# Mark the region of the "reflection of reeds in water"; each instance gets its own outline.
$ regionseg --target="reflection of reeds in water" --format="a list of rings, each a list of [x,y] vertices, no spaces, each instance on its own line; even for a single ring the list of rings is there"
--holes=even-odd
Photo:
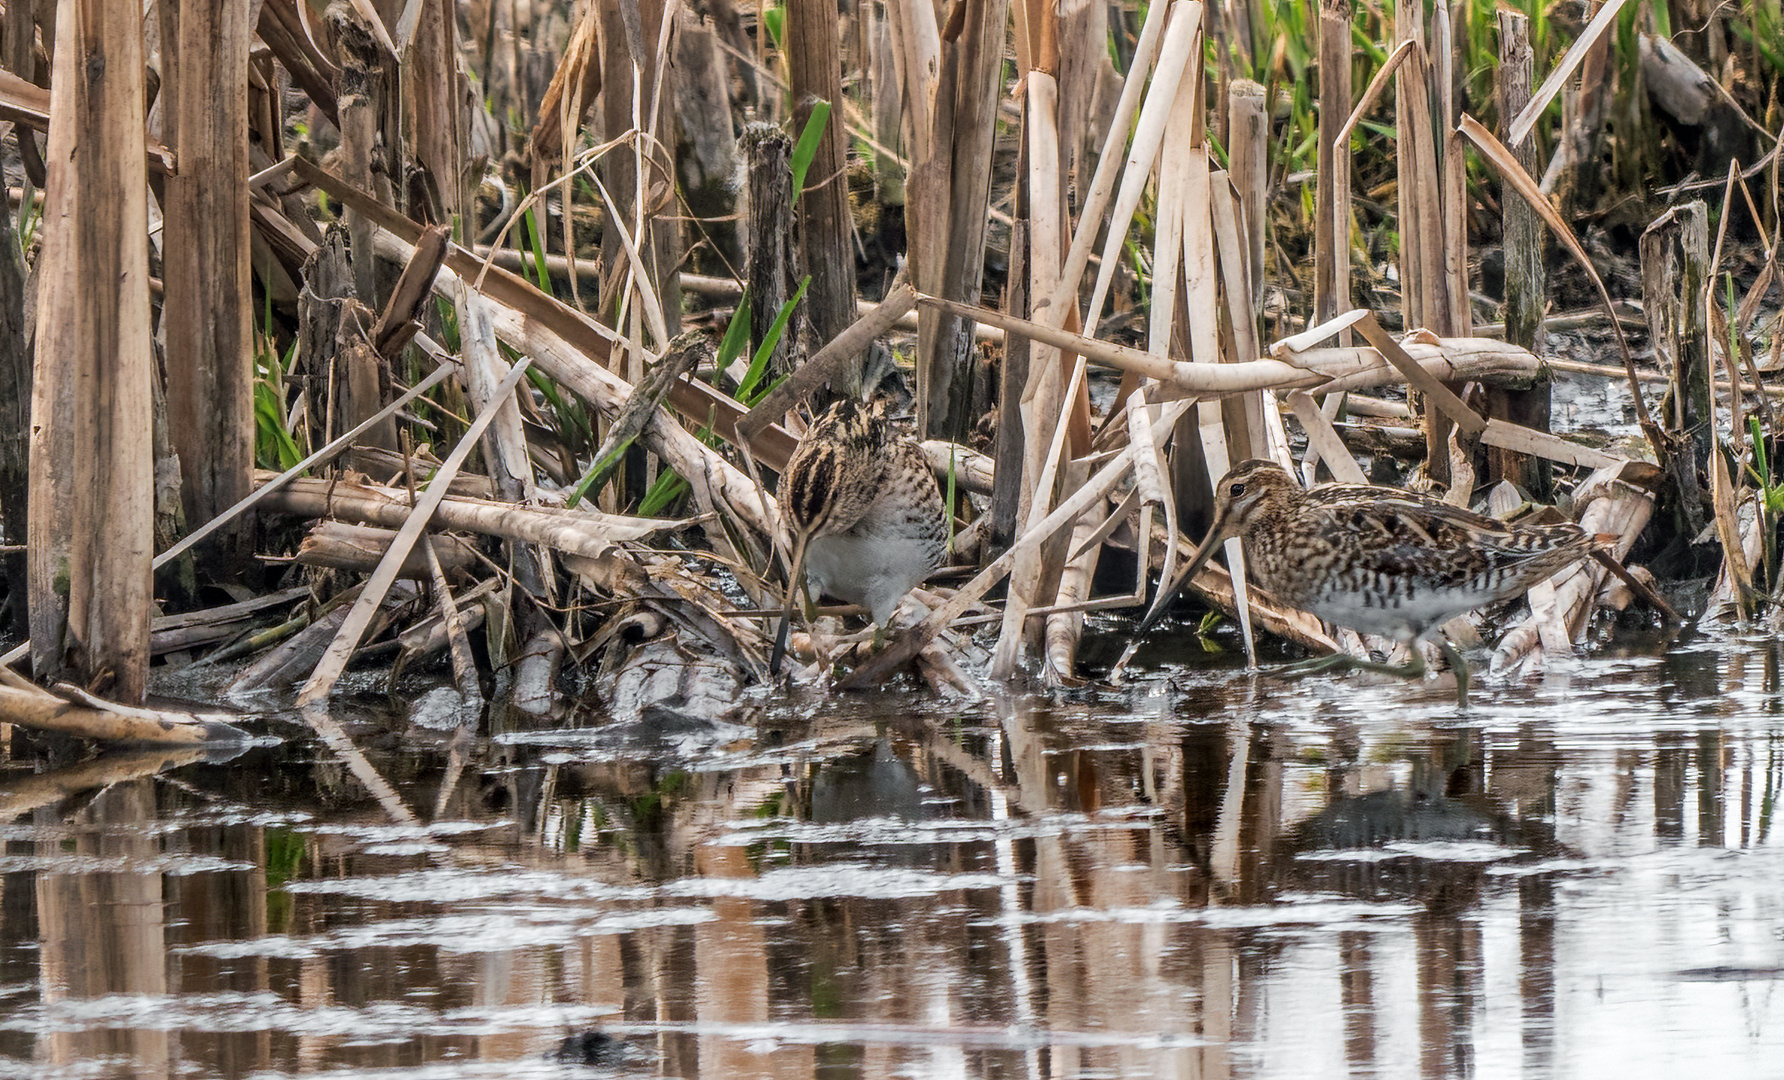
[[[189,766],[156,781],[86,773],[68,783],[115,782],[49,813],[11,823],[0,907],[0,985],[8,994],[0,1067],[152,1076],[407,1070],[528,1072],[562,1051],[612,1049],[639,1072],[826,1077],[847,1054],[866,1072],[919,1074],[964,1058],[975,1072],[1021,1074],[1038,1054],[1084,1073],[1242,1075],[1249,1063],[1289,1053],[1387,1075],[1416,1054],[1488,1064],[1521,1036],[1568,1073],[1597,1017],[1580,1003],[1652,1000],[1677,980],[1768,979],[1770,964],[1746,956],[1775,938],[1765,792],[1784,781],[1761,704],[1761,657],[1736,647],[1655,664],[1584,664],[1564,695],[1518,711],[1516,728],[1458,729],[1450,716],[1345,697],[1320,703],[1216,683],[1141,716],[1125,696],[927,711],[911,697],[838,701],[765,719],[757,745],[673,766],[561,732],[469,748],[465,775],[443,799],[434,792],[460,739],[374,710],[338,715],[350,739],[406,806],[445,808],[426,822],[399,822],[325,746],[295,740],[221,767]],[[1671,996],[1666,1003],[1717,1035],[1761,1015]],[[1620,715],[1582,738],[1579,700],[1601,700]],[[1210,854],[1229,831],[1236,858],[1222,879]]]

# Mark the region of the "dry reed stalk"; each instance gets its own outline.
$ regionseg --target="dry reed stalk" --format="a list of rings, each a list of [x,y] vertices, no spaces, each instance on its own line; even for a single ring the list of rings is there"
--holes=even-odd
[[[1228,140],[1232,185],[1237,195],[1239,234],[1245,238],[1243,265],[1248,303],[1244,309],[1255,335],[1256,320],[1261,309],[1265,280],[1264,275],[1265,227],[1268,178],[1269,121],[1264,86],[1251,80],[1234,80],[1228,90]],[[1241,346],[1236,355],[1245,356],[1250,352]],[[1221,200],[1216,201],[1216,213],[1220,213]],[[1228,258],[1223,248],[1222,259]]]
[[[894,42],[889,18],[881,5],[863,0],[857,14],[868,40],[862,71],[869,82],[868,107],[873,136],[878,144],[898,146],[903,114],[903,86],[899,52]],[[873,158],[876,197],[883,206],[901,206],[907,201],[905,164],[897,154],[882,152],[875,147]]]
[[[1216,326],[1221,333],[1220,361],[1230,363],[1257,355],[1259,347],[1255,303],[1246,268],[1248,257],[1234,192],[1225,172],[1212,171],[1209,192],[1215,253],[1218,257],[1220,294],[1226,302]],[[1273,452],[1266,416],[1275,411],[1275,402],[1270,390],[1228,397],[1222,404],[1228,435],[1229,456],[1236,459],[1271,457]],[[1286,456],[1286,440],[1282,444]]]
[[[1349,0],[1321,0],[1319,47],[1319,142],[1316,157],[1314,254],[1315,263],[1313,320],[1323,322],[1349,307],[1350,176],[1351,158],[1345,118],[1352,108],[1351,7]]]
[[[1056,123],[1057,87],[1052,76],[1042,71],[1028,72],[1026,123],[1029,297],[1051,297],[1058,285],[1058,254],[1066,225],[1060,190],[1060,158]],[[1018,408],[1023,434],[1023,456],[1016,520],[1030,526],[1051,510],[1053,490],[1050,467],[1056,436],[1063,434],[1067,367],[1074,363],[1059,347],[1044,341],[1031,341],[1027,377]],[[1036,595],[1045,575],[1041,547],[1037,547],[1014,562],[999,641],[993,657],[993,678],[1008,679],[1020,654],[1027,608],[1045,601]]]
[[[1432,411],[1442,411],[1458,428],[1471,435],[1477,435],[1486,427],[1486,420],[1470,407],[1444,382],[1433,378],[1415,358],[1397,341],[1387,334],[1371,314],[1365,312],[1353,325],[1373,348],[1406,377],[1408,384],[1422,393],[1428,406],[1426,417],[1428,425]],[[1423,331],[1408,336],[1434,340],[1435,336]]]
[[[70,671],[77,680],[131,703],[142,701],[147,681],[154,520],[151,385],[154,380],[149,293],[141,8],[124,0],[71,0],[57,7],[61,30],[54,43],[46,194],[39,265],[35,384],[33,388],[27,588],[34,669],[41,679]]]
[[[1667,450],[1663,434],[1653,420],[1641,391],[1633,356],[1607,289],[1572,230],[1509,149],[1473,117],[1463,114],[1457,130],[1472,142],[1483,159],[1534,208],[1547,226],[1562,243],[1594,284],[1619,346],[1639,425],[1658,459],[1664,462]]]
[[[1061,270],[1049,276],[1051,291],[1031,287],[1029,293],[1038,322],[1051,329],[1080,326],[1076,296],[1122,163],[1117,152],[1123,144],[1162,42],[1167,12],[1177,7],[1161,3],[1150,6],[1094,173]],[[1024,467],[1017,481],[1017,521],[1031,525],[1037,517],[1032,504],[1048,466],[1039,464],[1033,450],[1044,441],[1034,434],[1035,421],[1024,419]],[[1051,410],[1029,404],[1064,359],[1032,345],[1028,381],[1022,393],[1023,406],[1036,415],[1057,416],[1067,393],[1048,391]],[[1022,53],[1032,66],[1041,47],[1026,30],[1029,8],[1017,8],[1019,40],[1025,43]],[[1032,179],[1024,189],[1031,202],[1037,192],[1056,192],[1058,181],[1049,176],[1038,187]],[[1064,221],[1057,194],[1049,193],[1046,221]],[[1049,267],[1055,246],[1036,242],[1031,227],[1029,250],[1047,252]],[[1008,664],[1012,665],[1020,623],[1001,648],[1009,652]],[[1062,348],[1071,347],[1049,335],[1042,344]],[[1110,225],[1113,234],[1126,230],[1126,221]],[[1053,160],[1057,162],[1057,135],[1051,141]],[[1037,73],[1027,69],[1023,76],[1030,79]],[[1037,217],[1031,208],[1030,222]]]
[[[367,582],[326,653],[298,695],[297,704],[305,707],[325,699],[347,664],[414,543],[421,537],[451,482],[485,430],[494,419],[497,411],[490,409],[479,415],[435,474],[395,538],[380,565]],[[495,400],[502,401],[518,384],[530,362],[523,358],[496,389]]]
[[[987,454],[943,440],[925,440],[920,444],[931,469],[945,485],[951,474],[955,485],[960,491],[989,496],[995,487],[994,460]]]
[[[1431,56],[1426,44],[1423,6],[1410,0],[1396,0],[1394,14],[1395,45],[1410,44],[1411,53],[1395,75],[1396,163],[1403,325],[1407,327],[1433,327],[1447,333],[1447,303],[1442,300],[1442,237],[1437,176],[1438,164],[1430,118]],[[1441,467],[1440,454],[1433,452],[1427,465]]]
[[[279,607],[308,596],[310,592],[308,586],[298,586],[253,597],[245,601],[166,616],[157,616],[151,623],[152,632],[157,633],[205,625],[235,622],[271,608]]]
[[[1531,614],[1506,632],[1495,650],[1491,670],[1529,672],[1542,663],[1544,655],[1572,655],[1572,643],[1584,629],[1608,572],[1600,563],[1588,560],[1530,589]],[[1624,559],[1653,514],[1654,494],[1617,478],[1624,470],[1613,466],[1595,473],[1579,490],[1588,502],[1579,522],[1588,535],[1615,535],[1611,553],[1618,560]]]
[[[1303,390],[1290,391],[1287,399],[1306,435],[1311,449],[1317,453],[1317,460],[1325,461],[1334,478],[1343,483],[1367,483],[1367,478],[1334,428],[1330,419],[1311,395]]]
[[[75,687],[60,683],[52,693],[0,666],[0,721],[35,729],[108,742],[185,745],[246,741],[246,734],[226,721],[233,718],[220,713],[149,709],[103,700]]]
[[[895,278],[884,299],[815,353],[773,389],[761,397],[734,425],[735,442],[753,452],[756,439],[765,432],[778,431],[771,426],[806,401],[823,385],[841,373],[851,358],[865,349],[915,307],[917,296],[901,276]],[[785,466],[785,456],[769,461],[776,469]]]
[[[1187,159],[1183,153],[1167,151],[1160,162],[1154,218],[1153,287],[1147,332],[1147,355],[1164,361],[1171,357],[1180,320],[1182,273]],[[1143,405],[1146,394],[1162,384],[1156,376],[1140,376],[1140,372],[1127,372],[1121,385],[1138,384],[1126,399],[1129,443],[1147,463],[1136,467],[1136,494],[1146,501],[1136,538],[1140,587],[1142,593],[1151,567],[1151,545],[1145,541],[1151,532],[1150,506],[1154,497],[1164,505],[1170,531],[1175,534],[1178,517],[1177,492],[1167,484],[1156,444],[1139,434],[1143,426],[1150,433],[1151,414]],[[1189,146],[1193,136],[1194,120],[1185,109],[1174,113],[1166,133],[1169,147]],[[1160,585],[1175,579],[1175,545],[1167,545]],[[1142,491],[1140,468],[1153,473],[1144,484],[1158,484],[1160,492]],[[1179,430],[1186,430],[1191,422],[1184,420]]]
[[[208,520],[250,493],[254,451],[253,364],[244,360],[253,353],[250,294],[247,73],[251,32],[248,9],[242,5],[187,3],[163,7],[163,127],[186,166],[166,179],[164,234],[168,248],[180,256],[163,260],[164,290],[161,319],[168,356],[181,359],[166,366],[168,427],[182,469],[181,491],[187,521]],[[213,546],[213,573],[232,578],[247,567],[253,532],[239,525],[226,529]]]
[[[1156,70],[1146,88],[1108,223],[1102,258],[1084,320],[1087,336],[1094,337],[1132,218],[1148,185],[1168,121],[1178,101],[1178,87],[1198,64],[1200,51],[1202,4],[1196,0],[1174,0],[1170,7],[1172,16],[1159,51]],[[1073,256],[1078,255],[1079,237],[1093,220],[1086,207],[1054,296],[1061,308],[1077,291],[1076,274],[1081,274],[1084,267],[1074,265]],[[1089,244],[1086,240],[1083,253],[1087,260]]]
[[[255,34],[291,76],[292,81],[330,122],[338,125],[338,104],[335,92],[340,73],[332,58],[322,52],[307,17],[309,7],[294,0],[269,0],[260,6],[260,16],[255,26]]]
[[[537,316],[539,304],[525,295],[525,307],[512,307],[501,298],[488,293],[491,323],[498,337],[530,356],[539,369],[608,416],[617,415],[634,388],[597,362],[584,346],[574,343]],[[710,487],[713,502],[761,536],[773,536],[780,516],[771,495],[762,493],[745,473],[660,411],[645,430],[645,444],[697,490]],[[454,270],[442,269],[435,282],[436,288],[456,303],[467,286]],[[780,428],[768,428],[752,440],[752,447],[771,464],[784,464],[785,456],[768,457],[761,449],[771,431],[786,445],[792,441]],[[385,250],[400,251],[408,246],[394,236],[382,233],[379,240]],[[722,436],[736,434],[730,425],[713,424]],[[578,334],[576,341],[588,341],[587,335]]]
[[[637,296],[644,324],[659,349],[668,344],[669,333],[665,310],[652,283],[651,269],[646,264],[635,237],[642,234],[641,228],[636,232],[627,229],[623,221],[622,208],[614,199],[596,172],[590,171],[588,176],[608,210],[608,224],[625,256],[626,270],[622,294],[628,302],[632,296]],[[640,374],[629,372],[622,376],[636,382]],[[637,356],[639,349],[634,347],[630,354]],[[634,221],[635,230],[642,223]]]
[[[1179,0],[1171,6],[1171,20],[1160,46],[1157,69],[1146,90],[1109,223],[1103,258],[1089,304],[1086,336],[1093,337],[1117,262],[1116,256],[1153,167],[1178,90],[1197,61],[1202,6],[1194,0]],[[1085,360],[1080,354],[1072,363],[1044,458],[1037,459],[1031,449],[1041,441],[1031,435],[1022,488],[1031,498],[1025,520],[1032,526],[1051,509],[1051,494],[1070,425],[1069,412],[1079,412],[1085,377]],[[1008,678],[1020,654],[1026,626],[1026,609],[1041,602],[1038,590],[1058,574],[1057,564],[1042,558],[1043,549],[1038,546],[1020,560],[1009,591],[1003,626],[992,664],[993,677]],[[1092,184],[1092,193],[1062,273],[1049,293],[1039,280],[1031,295],[1051,297],[1048,308],[1040,312],[1042,320],[1065,326],[1076,312],[1077,277],[1088,257],[1092,237],[1086,235],[1099,195],[1110,190],[1104,167],[1108,162],[1107,151]],[[1040,350],[1031,361],[1031,382],[1048,364]],[[1048,134],[1054,142],[1047,154],[1057,168],[1057,134],[1049,125]],[[1041,251],[1038,239],[1031,240],[1030,251]],[[1039,460],[1039,474],[1028,471]],[[1123,104],[1131,102],[1124,89]]]
[[[660,348],[678,328],[679,306],[664,307],[657,298],[678,293],[674,287],[675,268],[679,261],[679,234],[673,223],[653,219],[668,200],[654,197],[649,175],[672,176],[673,171],[656,136],[669,35],[674,25],[675,0],[598,0],[592,5],[600,14],[600,58],[605,86],[599,97],[603,128],[623,143],[625,153],[605,159],[601,173],[590,173],[610,210],[603,236],[602,260],[610,266],[626,265],[628,272],[610,279],[619,289],[617,296],[602,296],[601,310],[615,312],[613,324],[627,340],[641,344],[648,329]],[[642,377],[641,354],[633,350],[609,359],[622,377],[634,383]],[[575,260],[571,213],[559,217],[563,249]],[[664,323],[652,322],[651,307],[664,315]],[[566,167],[563,180],[579,170]],[[567,205],[571,188],[564,188]]]
[[[746,231],[749,240],[746,272],[749,298],[750,357],[754,356],[768,340],[782,310],[797,289],[794,248],[792,175],[789,163],[792,146],[791,138],[774,125],[751,123],[741,133],[747,172],[748,218]],[[787,376],[794,369],[795,346],[802,341],[803,307],[797,307],[774,340],[765,371],[771,377]],[[683,288],[688,287],[687,275],[683,276]]]
[[[302,565],[337,568],[359,573],[371,573],[386,554],[395,533],[390,529],[323,519],[311,528],[300,543],[293,560]],[[430,561],[456,573],[478,565],[478,555],[463,538],[436,534],[431,549],[435,557],[431,559],[421,551],[412,551],[400,566],[401,577],[424,581],[431,577]]]
[[[1502,199],[1501,212],[1505,274],[1505,324],[1496,328],[1476,327],[1476,332],[1494,334],[1537,352],[1544,342],[1544,310],[1548,301],[1545,243],[1537,213],[1515,190]],[[1496,83],[1501,123],[1520,110],[1529,97],[1533,66],[1527,16],[1504,9],[1497,14],[1501,58]],[[1488,415],[1545,431],[1549,428],[1551,408],[1549,379],[1541,379],[1528,388],[1485,387],[1485,410]],[[1539,501],[1552,500],[1554,487],[1550,470],[1538,461],[1494,448],[1487,453],[1487,483],[1511,479]],[[1537,148],[1527,143],[1511,148],[1527,172],[1537,166]]]
[[[1447,303],[1447,317],[1442,325],[1430,328],[1448,336],[1470,336],[1472,321],[1469,300],[1466,170],[1462,139],[1454,131],[1458,114],[1454,91],[1459,81],[1455,72],[1456,52],[1449,0],[1435,0],[1432,19],[1432,74],[1437,96],[1438,123],[1435,133],[1440,164],[1438,183],[1439,230],[1437,238],[1441,247],[1444,293]]]
[[[1153,438],[1155,415],[1153,408],[1145,404],[1142,391],[1137,390],[1128,398],[1128,426],[1129,444],[1134,450],[1135,493],[1140,500],[1141,510],[1135,535],[1139,558],[1137,591],[1143,597],[1151,563],[1152,507],[1162,508],[1164,526],[1168,535],[1178,535],[1178,516],[1176,503],[1167,481],[1160,444]],[[1167,545],[1160,571],[1160,583],[1175,581],[1177,545]]]
[[[438,607],[438,615],[447,639],[454,680],[462,700],[469,702],[482,701],[482,693],[476,665],[471,653],[467,635],[470,628],[453,594],[437,555],[432,537],[422,537],[418,544],[425,556],[431,583]],[[393,669],[392,676],[393,684],[397,673]]]
[[[426,210],[435,222],[452,223],[473,203],[467,188],[475,183],[468,175],[465,126],[470,115],[463,105],[469,87],[459,69],[460,58],[456,6],[415,1],[405,5],[393,35],[406,84],[406,98],[409,114],[403,131],[411,154],[427,175]]]
[[[500,354],[487,300],[478,292],[466,291],[456,306],[463,357],[463,375],[472,405],[479,413],[493,408],[497,414],[486,436],[485,455],[486,469],[505,499],[533,501],[536,493],[524,424],[517,401],[512,397],[496,402],[494,391],[511,367]],[[429,340],[430,352],[443,357],[443,350]]]
[[[1556,94],[1605,31],[1611,27],[1626,0],[1607,0],[1594,14],[1580,34],[1572,43],[1523,108],[1511,122],[1507,144],[1515,147],[1523,142]]]
[[[1747,596],[1752,585],[1746,569],[1763,561],[1765,520],[1758,510],[1758,495],[1747,491],[1733,515],[1738,523],[1741,556],[1738,560],[1725,557],[1704,608],[1706,615],[1721,619],[1744,618],[1747,607]]]
[[[288,688],[311,671],[349,612],[352,600],[362,589],[357,584],[328,601],[306,626],[254,661],[230,683],[230,693],[257,691],[275,687]],[[387,623],[397,610],[413,604],[420,597],[420,590],[412,581],[398,580],[383,603],[383,622]],[[376,620],[371,631],[375,634],[382,629]]]
[[[250,509],[316,465],[327,461],[350,446],[355,438],[394,414],[450,375],[455,368],[443,363],[434,372],[379,412],[312,453],[284,472],[260,485],[239,502],[191,533],[153,560],[152,567],[157,569],[179,556],[224,524]]]
[[[1396,0],[1395,39],[1413,44],[1411,56],[1395,76],[1396,154],[1403,326],[1429,328],[1442,335],[1454,335],[1459,329],[1453,318],[1445,251],[1445,210],[1442,186],[1439,135],[1430,122],[1433,109],[1430,93],[1443,61],[1428,48],[1423,5],[1415,0]],[[1428,399],[1429,392],[1420,386],[1421,417],[1426,436],[1426,472],[1435,482],[1448,488],[1451,481],[1448,449],[1451,412]]]
[[[1102,504],[1093,503],[1082,512],[1073,529],[1070,547],[1074,553],[1063,565],[1054,597],[1054,606],[1073,610],[1056,610],[1046,615],[1043,636],[1045,661],[1043,676],[1048,685],[1067,686],[1076,685],[1075,661],[1084,618],[1081,606],[1088,598],[1102,544],[1087,542],[1102,522]],[[1081,465],[1070,470],[1080,474],[1084,471]]]
[[[1755,578],[1752,567],[1746,560],[1738,520],[1737,506],[1745,485],[1745,474],[1730,475],[1727,458],[1712,447],[1709,457],[1712,504],[1718,536],[1723,549],[1724,563],[1736,587],[1736,607],[1740,617],[1745,620]],[[1710,281],[1721,261],[1728,217],[1738,170],[1737,162],[1730,161],[1720,223],[1714,251],[1700,273],[1695,276],[1699,291],[1694,295],[1681,296],[1681,302],[1697,309],[1701,315],[1700,326],[1706,329],[1716,324],[1720,311]],[[1739,440],[1747,428],[1741,417],[1741,394],[1735,393],[1729,396],[1731,413],[1730,436]],[[1713,440],[1718,429],[1715,394],[1707,394],[1700,403],[1704,409],[1703,421]],[[1721,351],[1731,382],[1738,382],[1741,377],[1726,349]],[[1693,320],[1687,316],[1682,319],[1688,326]],[[1706,383],[1712,372],[1705,371]]]
[[[1320,620],[1300,610],[1280,606],[1266,594],[1252,590],[1247,596],[1245,605],[1256,628],[1287,641],[1321,653],[1341,651],[1341,642],[1328,634]],[[1185,584],[1211,606],[1223,612],[1227,617],[1237,619],[1240,608],[1232,577],[1225,567],[1211,561],[1206,563],[1196,577]],[[1162,523],[1154,526],[1152,542],[1155,546],[1170,544],[1178,547],[1180,556],[1193,558],[1196,549],[1193,541],[1181,535],[1165,536]]]
[[[794,192],[800,220],[800,244],[804,272],[812,279],[804,302],[814,341],[827,342],[845,330],[854,318],[856,275],[846,177],[848,139],[845,123],[835,0],[790,0],[784,6],[785,63],[789,74],[790,98],[797,124],[803,125],[815,100],[832,104],[801,192]],[[918,211],[916,184],[910,191],[913,235],[929,226]],[[857,362],[840,382],[847,392],[857,391],[861,370]]]
[[[1173,12],[1192,0],[1174,0],[1169,4],[1151,4],[1136,45],[1132,62],[1109,127],[1108,134],[1080,212],[1080,216],[1054,290],[1050,296],[1036,296],[1034,310],[1040,320],[1054,327],[1066,326],[1065,307],[1074,305],[1104,214],[1124,162],[1118,151],[1125,143],[1143,92],[1148,86],[1146,76],[1160,56],[1167,11]],[[1126,220],[1110,225],[1112,232],[1126,230]],[[1172,17],[1188,19],[1189,11]]]
[[[439,528],[475,533],[552,548],[557,551],[595,557],[619,543],[639,540],[684,526],[687,522],[539,506],[526,506],[448,496],[441,501],[432,518]],[[407,491],[349,480],[305,478],[292,481],[284,491],[267,496],[268,511],[315,518],[336,517],[392,528],[400,527],[409,518],[414,505]]]
[[[926,0],[888,0],[896,72],[904,91],[901,101],[903,107],[902,122],[904,145],[910,148],[909,160],[926,161],[932,154],[932,129],[927,121],[934,113],[937,83],[941,67],[941,43],[934,5]]]
[[[1211,175],[1207,146],[1192,137],[1203,106],[1199,79],[1179,87],[1176,113],[1189,119],[1190,137],[1172,147],[1181,158],[1182,251],[1185,307],[1175,311],[1203,313],[1215,312],[1219,304],[1212,186],[1216,174],[1224,187],[1224,172]],[[1195,428],[1210,490],[1238,459],[1253,456],[1252,418],[1245,409],[1228,410],[1224,401],[1202,400],[1195,407]],[[1217,319],[1196,316],[1177,328],[1188,341],[1191,365],[1198,367],[1219,366],[1223,360]],[[1248,662],[1256,657],[1242,543],[1233,537],[1224,546],[1236,591],[1236,607]]]
[[[1492,419],[1478,435],[1483,445],[1572,466],[1597,469],[1628,464],[1630,460],[1538,430],[1515,425],[1503,420]]]
[[[1643,306],[1656,364],[1671,380],[1662,422],[1677,447],[1692,446],[1689,454],[1676,455],[1672,470],[1680,492],[1679,506],[1685,513],[1686,529],[1697,533],[1704,525],[1698,470],[1707,467],[1714,442],[1711,357],[1706,305],[1702,299],[1710,267],[1707,205],[1699,199],[1667,210],[1644,230],[1640,239]]]
[[[935,274],[926,290],[968,302],[978,301],[983,274],[994,143],[1003,60],[1002,47],[1010,0],[982,0],[978,3],[955,5],[942,38],[943,61],[933,115],[935,133],[930,160],[914,162],[913,176],[925,179],[908,187],[907,220],[912,228],[919,288],[926,272]],[[950,315],[938,315],[920,324],[917,366],[919,429],[922,435],[964,439],[974,421],[969,373],[974,359],[971,326]]]
[[[1099,364],[1159,380],[1182,392],[1211,395],[1268,389],[1284,391],[1301,387],[1319,395],[1405,382],[1404,375],[1372,347],[1310,348],[1303,352],[1285,351],[1281,342],[1271,348],[1283,358],[1205,365],[1169,360],[1138,349],[1099,340],[985,308],[977,308],[974,317],[1019,334],[1075,350]],[[1444,381],[1475,381],[1502,378],[1524,381],[1539,372],[1541,361],[1527,350],[1488,338],[1443,339],[1418,334],[1400,342],[1400,349],[1431,377]],[[918,305],[951,306],[950,301],[920,295]]]

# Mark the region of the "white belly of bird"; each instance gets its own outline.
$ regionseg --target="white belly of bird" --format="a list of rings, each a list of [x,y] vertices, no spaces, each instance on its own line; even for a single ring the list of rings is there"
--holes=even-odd
[[[1494,597],[1490,592],[1471,590],[1425,590],[1415,591],[1412,596],[1398,595],[1389,604],[1367,591],[1335,590],[1313,598],[1306,610],[1321,618],[1366,634],[1407,641],[1415,634],[1428,633],[1450,619],[1493,601]]]
[[[806,556],[806,570],[813,595],[826,595],[869,608],[875,623],[886,628],[899,600],[926,576],[935,563],[933,545],[916,538],[865,537],[850,532],[819,537],[811,541]]]

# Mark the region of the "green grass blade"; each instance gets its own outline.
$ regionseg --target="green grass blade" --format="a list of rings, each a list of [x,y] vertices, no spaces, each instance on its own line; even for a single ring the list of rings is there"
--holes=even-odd
[[[828,102],[818,101],[813,107],[791,155],[790,163],[792,174],[792,198],[796,204],[803,189],[805,176],[815,156],[826,127],[831,108]]]
[[[537,287],[548,296],[552,295],[549,273],[547,269],[545,248],[538,222],[537,213],[538,207],[527,208],[524,217],[529,249],[533,257]]]
[[[767,363],[784,332],[794,310],[803,297],[811,281],[809,274],[801,282],[793,297],[783,304],[763,341],[754,354],[749,368],[738,387],[738,399],[745,404],[753,404],[754,400],[767,390],[757,390],[766,369]]]

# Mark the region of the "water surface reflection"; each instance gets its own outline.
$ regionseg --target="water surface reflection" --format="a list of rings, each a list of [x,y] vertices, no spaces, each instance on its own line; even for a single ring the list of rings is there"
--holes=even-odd
[[[1781,765],[1776,643],[1698,641],[1667,653],[1585,661],[1530,684],[1484,686],[1474,712],[1457,713],[1447,691],[1346,679],[1282,685],[1216,666],[1060,701],[1002,701],[949,709],[896,693],[767,710],[754,728],[713,731],[672,723],[649,746],[596,729],[472,738],[370,703],[337,710],[319,730],[275,720],[286,741],[224,763],[163,756],[112,757],[39,773],[15,763],[0,776],[0,1077],[1198,1077],[1639,1077],[1768,1075],[1784,1051],[1784,854],[1771,833]]]

